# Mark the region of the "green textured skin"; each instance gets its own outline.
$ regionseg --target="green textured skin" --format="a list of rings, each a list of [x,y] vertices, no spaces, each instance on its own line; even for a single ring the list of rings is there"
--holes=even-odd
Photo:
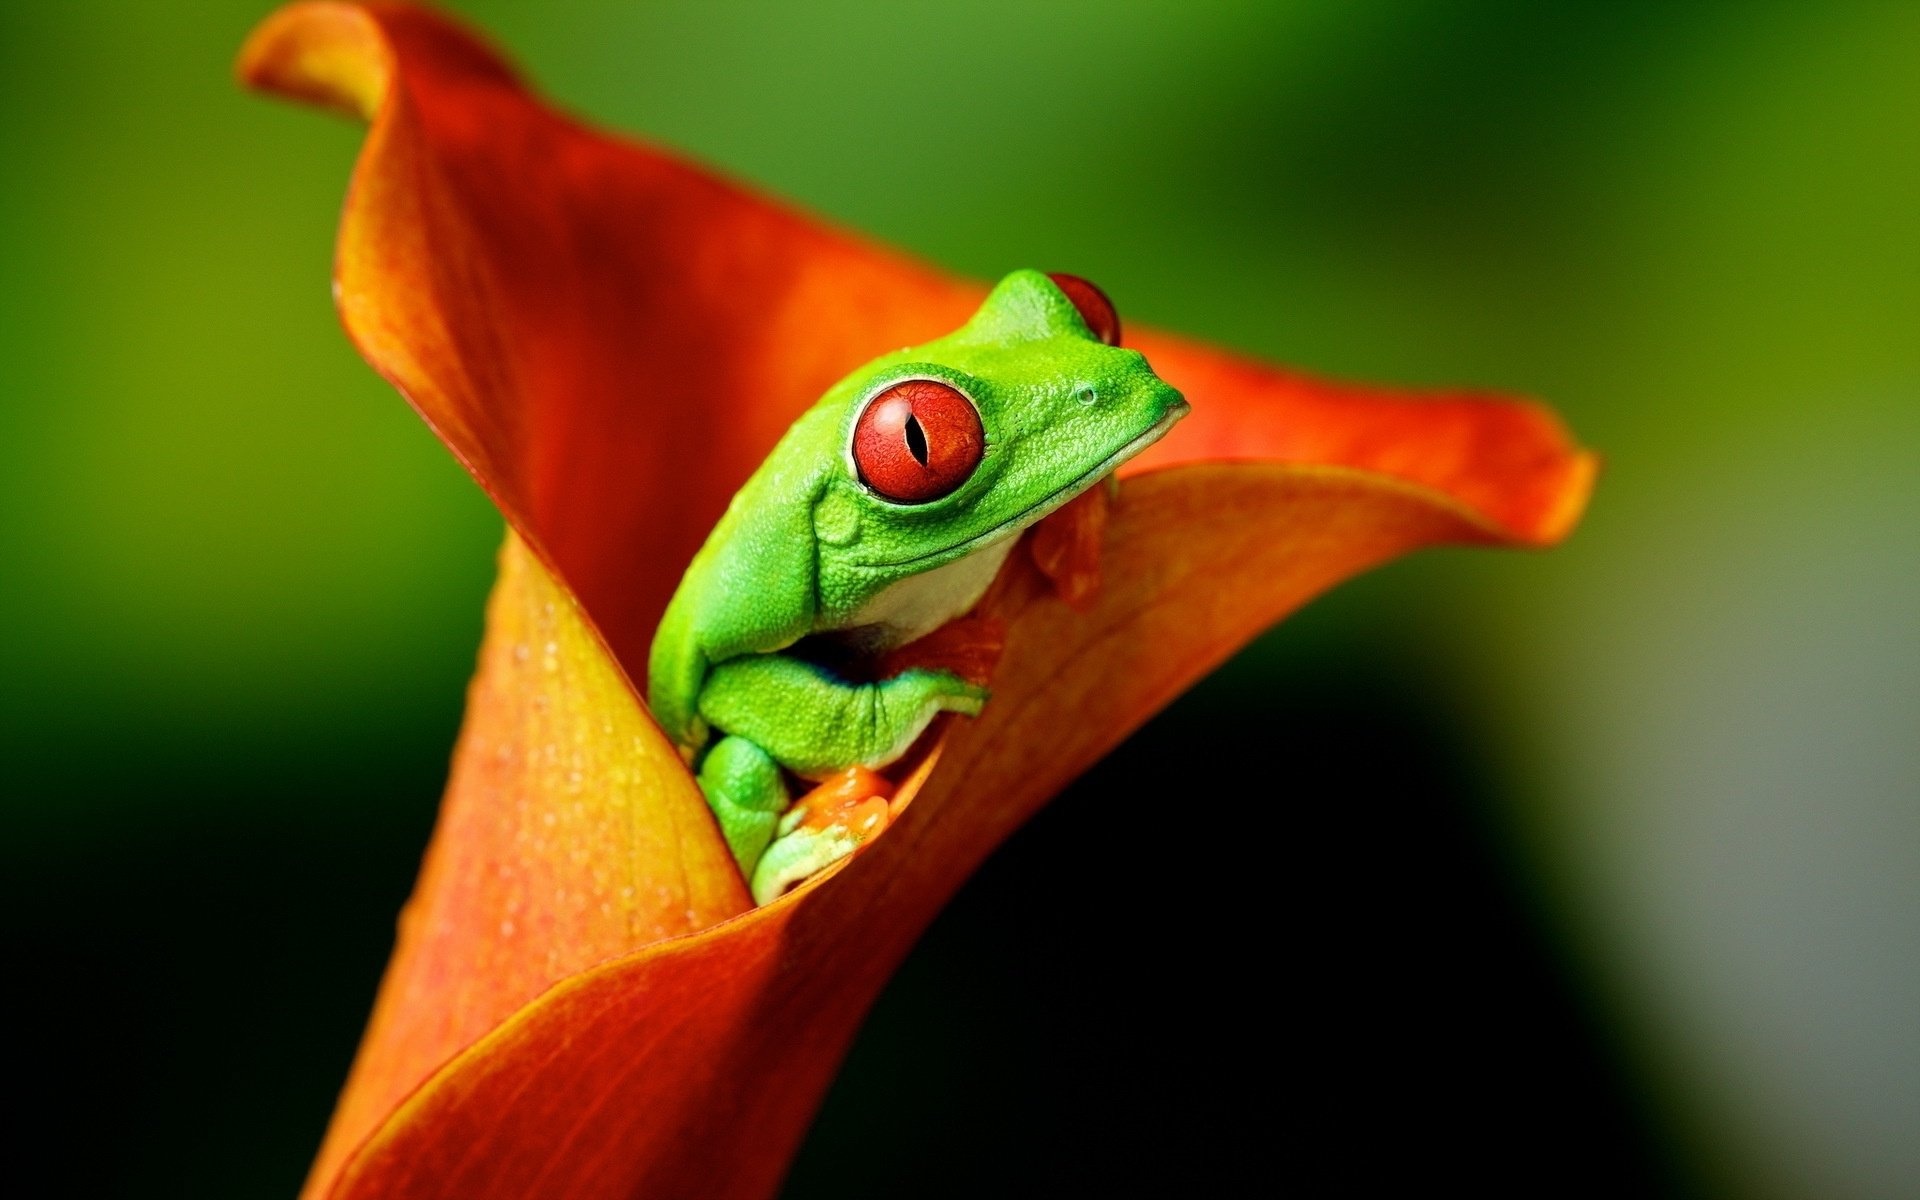
[[[1161,434],[1187,407],[1135,351],[1103,345],[1091,334],[1070,302],[1042,273],[1018,270],[1000,282],[965,326],[946,337],[883,356],[842,379],[797,421],[735,497],[685,574],[654,639],[648,668],[652,713],[690,761],[700,762],[715,729],[728,733],[725,771],[702,764],[701,783],[744,870],[752,878],[766,814],[786,807],[785,787],[762,767],[746,771],[732,742],[745,739],[785,768],[810,777],[854,765],[880,767],[895,759],[939,710],[977,714],[985,692],[943,672],[916,671],[874,684],[855,684],[782,652],[806,635],[839,631],[871,648],[885,645],[889,629],[864,628],[858,615],[893,585],[996,546],[1081,493]],[[868,398],[912,377],[941,380],[972,397],[985,430],[985,456],[970,478],[950,495],[912,506],[883,499],[861,484],[849,450],[853,426]],[[959,615],[949,594],[894,603],[923,629]]]
[[[697,781],[713,810],[732,854],[745,870],[758,861],[772,839],[788,799],[779,764],[763,749],[746,737],[723,737],[704,755]]]

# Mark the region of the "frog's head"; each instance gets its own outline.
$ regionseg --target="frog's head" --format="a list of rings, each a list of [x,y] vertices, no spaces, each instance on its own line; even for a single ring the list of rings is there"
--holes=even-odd
[[[1164,434],[1189,408],[1178,392],[1157,377],[1139,352],[1117,346],[1118,324],[1104,296],[1082,281],[1022,269],[1001,280],[967,324],[949,336],[885,356],[844,380],[831,395],[840,421],[840,460],[815,510],[823,582],[863,591],[943,565],[1011,536],[1072,499]]]

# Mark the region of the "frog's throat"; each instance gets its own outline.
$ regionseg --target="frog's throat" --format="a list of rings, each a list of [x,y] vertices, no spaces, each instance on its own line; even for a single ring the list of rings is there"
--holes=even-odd
[[[1165,435],[1173,425],[1190,410],[1190,404],[1180,399],[1159,421],[1090,470],[1048,496],[1045,500],[1014,518],[955,545],[909,558],[888,563],[864,564],[871,567],[910,568],[915,572],[932,569],[1027,528],[1059,509],[1120,465],[1134,457]]]

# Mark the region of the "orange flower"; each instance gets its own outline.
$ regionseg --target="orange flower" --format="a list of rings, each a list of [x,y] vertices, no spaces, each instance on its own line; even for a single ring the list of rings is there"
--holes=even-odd
[[[335,274],[345,328],[502,508],[510,531],[442,814],[362,1047],[305,1191],[309,1197],[760,1197],[773,1192],[865,1010],[923,928],[978,863],[1053,793],[1253,635],[1333,583],[1415,548],[1442,542],[1547,546],[1566,534],[1582,510],[1595,468],[1549,413],[1527,404],[1465,396],[1413,397],[1332,386],[1148,330],[1128,337],[1193,404],[1192,416],[1127,470],[1124,486],[1056,516],[1008,566],[978,621],[925,651],[984,670],[983,639],[1004,647],[983,716],[940,726],[900,773],[891,826],[858,854],[771,905],[753,909],[696,786],[634,692],[654,627],[683,568],[737,488],[796,414],[851,366],[958,326],[984,290],[801,214],[646,146],[595,131],[542,105],[490,49],[439,15],[400,7],[315,3],[283,9],[253,34],[239,61],[247,84],[354,114],[372,123],[343,212]]]

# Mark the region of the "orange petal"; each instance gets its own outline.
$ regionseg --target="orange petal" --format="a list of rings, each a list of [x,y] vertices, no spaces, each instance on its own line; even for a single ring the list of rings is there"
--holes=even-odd
[[[1123,468],[1123,476],[1191,462],[1262,461],[1346,467],[1376,473],[1450,497],[1508,540],[1531,546],[1548,546],[1567,536],[1583,510],[1597,470],[1597,459],[1574,444],[1557,416],[1542,406],[1473,393],[1395,391],[1338,384],[1255,362],[1185,340],[1146,331],[1128,342],[1146,354],[1158,373],[1186,394],[1194,410],[1161,441]]]
[[[1073,613],[1020,558],[999,602],[1010,633],[993,700],[978,720],[949,725],[938,752],[907,781],[892,826],[860,854],[780,900],[694,936],[667,941],[562,983],[482,1040],[419,1090],[347,1166],[337,1197],[594,1198],[689,1195],[744,1200],[772,1194],[849,1041],[880,987],[934,914],[988,852],[1070,778],[1102,755],[1144,718],[1266,626],[1337,581],[1424,544],[1491,539],[1488,522],[1426,492],[1353,471],[1248,464],[1175,468],[1127,482],[1111,517],[1102,591],[1090,612]],[[1204,793],[1189,797],[1168,837],[1186,836],[1201,853],[1218,839]],[[1115,863],[1115,887],[1154,887],[1152,863]]]
[[[500,575],[488,607],[487,630],[436,831],[364,1040],[313,1173],[313,1181],[330,1179],[342,1160],[423,1078],[558,980],[667,937],[703,929],[751,907],[740,876],[677,752],[642,710],[630,686],[567,594],[511,534],[500,553]]]

